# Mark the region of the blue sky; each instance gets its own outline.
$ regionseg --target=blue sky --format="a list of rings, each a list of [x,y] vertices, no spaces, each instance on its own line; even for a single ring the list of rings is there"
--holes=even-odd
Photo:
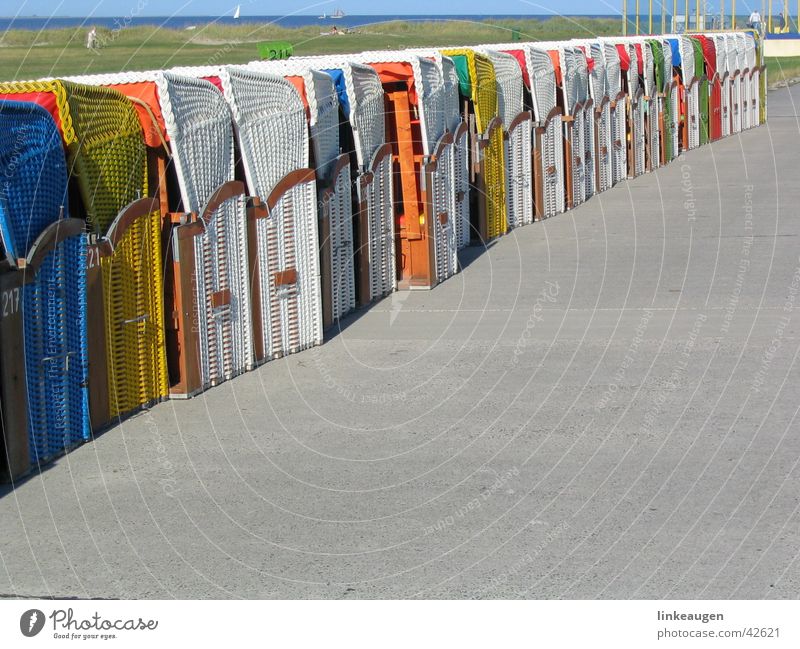
[[[242,15],[280,15],[292,13],[317,14],[324,8],[329,13],[333,8],[341,7],[349,14],[477,14],[485,13],[502,14],[529,14],[568,13],[606,14],[619,13],[621,0],[604,1],[580,0],[494,0],[461,0],[456,3],[445,0],[405,0],[401,2],[381,0],[287,0],[281,1],[241,0]],[[1,0],[0,15],[78,16],[173,15],[223,15],[232,13],[237,2],[233,0]]]

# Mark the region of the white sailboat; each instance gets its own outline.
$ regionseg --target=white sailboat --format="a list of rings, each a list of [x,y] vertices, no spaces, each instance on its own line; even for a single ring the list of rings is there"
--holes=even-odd
[[[322,14],[318,16],[318,19],[323,19],[323,20],[327,18],[327,16],[324,10]]]
[[[234,20],[238,20],[240,18],[241,6],[242,5],[237,5],[233,17]]]
[[[337,8],[331,15],[330,18],[333,19],[339,19],[344,18],[346,14],[344,12],[341,8]]]

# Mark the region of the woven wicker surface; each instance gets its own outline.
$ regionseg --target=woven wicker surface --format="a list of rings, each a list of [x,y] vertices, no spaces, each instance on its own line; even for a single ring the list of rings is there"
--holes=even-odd
[[[162,110],[170,139],[185,211],[198,213],[217,187],[234,178],[234,139],[230,111],[221,93],[209,82],[199,79],[163,73],[156,80]]]
[[[441,57],[441,63],[444,86],[444,99],[445,125],[450,132],[455,132],[462,120],[457,72],[453,60],[449,57]]]
[[[345,55],[339,56],[320,56],[298,57],[293,59],[296,65],[302,65],[318,71],[329,72],[340,80],[344,87],[336,89],[339,94],[341,107],[350,123],[355,141],[356,151],[359,166],[364,169],[368,166],[374,154],[385,142],[385,132],[383,87],[377,73],[369,66],[352,61]]]
[[[152,147],[166,146],[168,139],[154,81],[159,72],[155,71],[148,72],[131,72],[108,74],[86,75],[65,77],[64,80],[87,85],[108,87],[117,90],[126,96],[133,104],[140,121],[146,145]]]
[[[496,82],[494,68],[487,57],[471,49],[466,48],[442,49],[442,54],[462,61],[469,77],[470,97],[474,104],[477,130],[483,133],[487,127],[490,120],[498,114],[498,104]],[[458,69],[458,62],[455,63]]]
[[[589,73],[587,57],[584,47],[577,47],[573,49],[572,53],[576,63],[577,71],[577,98],[579,102],[584,102],[590,98],[589,91]]]
[[[485,150],[485,175],[487,226],[487,237],[491,239],[506,233],[508,228],[505,192],[506,175],[503,133],[502,128],[496,127],[488,134],[489,145]]]
[[[556,105],[556,84],[555,73],[551,59],[545,50],[534,47],[529,47],[530,70],[533,99],[536,112],[535,119],[542,123]]]
[[[581,95],[580,91],[581,81],[578,60],[572,47],[563,46],[559,48],[559,57],[562,74],[562,82],[565,100],[565,112],[569,114],[573,114],[577,102],[581,101]]]
[[[253,346],[248,263],[247,231],[244,202],[238,197],[224,202],[205,225],[203,234],[195,238],[197,301],[201,364],[201,378],[204,385],[227,379],[246,370],[253,363]],[[234,133],[230,109],[221,92],[212,83],[201,79],[165,72],[156,77],[159,98],[169,136],[184,209],[199,215],[214,192],[223,184],[234,179]],[[214,306],[212,295],[221,292],[230,294],[230,305],[221,310]]]
[[[25,351],[28,398],[28,412],[30,459],[35,466],[90,438],[87,380],[88,376],[86,316],[86,236],[80,235],[64,240],[47,254],[34,280],[26,285],[23,292]],[[53,300],[52,295],[59,295],[61,299]]]
[[[125,205],[146,193],[145,147],[139,120],[131,103],[120,93],[112,89],[90,86],[67,81],[51,80],[0,84],[0,95],[11,98],[39,93],[55,97],[57,118],[67,150],[71,176],[76,179],[87,218],[97,232],[102,233]]]
[[[431,154],[447,127],[445,111],[445,90],[441,67],[434,60],[411,53],[400,51],[372,51],[356,54],[354,59],[375,68],[383,81],[403,80],[408,85],[410,102],[417,107],[422,129],[423,147],[426,154]]]
[[[592,41],[587,44],[588,50],[593,61],[593,66],[590,72],[590,94],[597,105],[604,97],[608,96],[608,89],[606,73],[606,65],[603,45],[597,41]]]
[[[101,258],[101,263],[105,310],[106,345],[110,415],[115,417],[168,395],[167,365],[165,347],[161,242],[161,218],[158,211],[138,218],[126,231],[110,256]]]
[[[231,107],[236,125],[242,158],[250,190],[256,195],[263,198],[267,197],[279,181],[291,171],[308,166],[308,131],[303,103],[293,85],[283,77],[241,68],[232,67],[223,71],[221,78],[225,97]]]
[[[44,109],[31,102],[1,101],[0,106],[0,211],[0,229],[5,250],[12,258],[24,257],[39,234],[51,223],[58,219],[62,206],[66,204],[67,170],[60,134],[51,115]]]
[[[452,133],[456,131],[462,120],[461,111],[460,86],[458,72],[452,58],[444,55],[438,50],[427,48],[414,48],[403,51],[408,55],[414,55],[433,62],[438,69],[443,84],[442,95],[442,109],[444,113],[444,127]]]
[[[505,127],[509,126],[516,116],[524,110],[523,93],[524,86],[521,67],[514,56],[508,54],[491,50],[483,50],[494,66],[498,95],[498,113]]]
[[[305,100],[308,106],[308,118],[316,173],[320,179],[329,179],[340,151],[339,136],[339,103],[335,85],[330,75],[320,70],[316,70],[294,60],[286,61],[255,61],[247,64],[247,68],[291,78],[301,78],[303,82],[303,91]]]

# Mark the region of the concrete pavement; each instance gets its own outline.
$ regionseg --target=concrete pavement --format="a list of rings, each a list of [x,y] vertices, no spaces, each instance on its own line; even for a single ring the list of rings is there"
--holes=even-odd
[[[800,593],[800,452],[799,391],[800,259],[798,86],[771,93],[769,124],[685,155],[662,170],[622,184],[566,214],[516,231],[483,250],[465,251],[463,272],[432,291],[397,294],[353,317],[323,347],[271,363],[193,399],[162,404],[121,424],[11,490],[0,491],[0,593],[8,597],[207,598],[706,598],[796,598]]]

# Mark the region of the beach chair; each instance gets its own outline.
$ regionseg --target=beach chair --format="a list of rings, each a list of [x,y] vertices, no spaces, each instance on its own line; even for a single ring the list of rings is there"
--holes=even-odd
[[[755,34],[751,31],[744,32],[745,55],[749,76],[748,84],[749,88],[750,104],[750,128],[755,127],[761,123],[760,112],[760,96],[761,92],[760,87],[760,77],[761,67],[759,62]]]
[[[3,445],[0,451],[0,478],[13,481],[91,437],[89,420],[86,291],[86,237],[84,220],[69,217],[67,194],[67,164],[54,117],[34,102],[0,101],[0,172],[3,178],[0,201],[0,334],[4,345],[0,354],[0,391]],[[29,84],[26,89],[57,116],[65,114],[66,93],[52,94],[45,85]],[[68,129],[64,133],[71,145],[75,134]]]
[[[444,85],[445,126],[453,138],[453,180],[455,188],[455,204],[453,208],[457,246],[459,249],[469,245],[471,237],[470,212],[470,145],[469,128],[462,114],[458,75],[454,61],[436,51],[431,57],[441,68]]]
[[[309,166],[309,138],[305,107],[296,86],[282,76],[248,68],[231,66],[215,68],[176,68],[171,74],[204,79],[219,87],[230,108],[250,202],[247,214],[249,275],[251,288],[253,351],[256,364],[322,344],[322,312],[318,247],[319,242],[315,172]]]
[[[702,37],[697,34],[690,36],[690,41],[694,49],[694,75],[697,80],[697,94],[699,129],[699,145],[708,144],[709,134],[709,85],[705,67],[705,60]]]
[[[562,127],[562,109],[557,103],[557,83],[553,61],[546,50],[533,43],[499,43],[483,47],[511,55],[517,60],[521,70],[523,82],[530,96],[528,108],[531,115],[532,139],[532,162],[531,166],[534,219],[539,220],[553,216],[565,210],[564,179],[564,157]]]
[[[707,37],[713,41],[715,56],[713,76],[716,80],[710,86],[711,113],[710,118],[710,137],[716,128],[719,134],[719,138],[727,137],[731,133],[730,78],[727,65],[726,40],[724,34],[712,34]],[[718,127],[714,125],[713,109],[715,101],[719,107]],[[714,94],[718,92],[718,97]]]
[[[339,102],[335,86],[330,75],[294,61],[252,61],[244,67],[264,73],[282,76],[294,86],[303,103],[310,145],[309,159],[306,164],[315,170],[318,214],[320,281],[323,329],[328,328],[354,309],[356,304],[355,277],[354,273],[353,204],[350,159],[349,154],[341,152],[339,133]]]
[[[635,43],[637,56],[641,63],[642,70],[641,79],[643,86],[643,99],[645,110],[645,125],[644,129],[646,149],[645,156],[645,171],[651,171],[658,168],[661,164],[661,134],[662,112],[662,100],[660,96],[660,90],[656,82],[656,64],[652,49],[648,40],[643,38],[636,38]]]
[[[131,99],[137,109],[148,145],[149,173],[157,185],[153,192],[161,208],[164,255],[164,293],[168,375],[171,398],[186,398],[250,369],[255,366],[247,241],[246,186],[234,178],[234,134],[230,110],[219,89],[206,80],[159,71],[92,76],[84,81],[115,88]]]
[[[471,177],[470,158],[470,137],[469,128],[462,114],[462,104],[458,74],[454,61],[449,57],[442,55],[440,51],[428,48],[417,48],[404,51],[408,54],[413,54],[430,59],[436,64],[442,74],[443,84],[443,108],[445,115],[445,124],[447,131],[453,136],[453,180],[455,188],[455,203],[452,209],[457,248],[460,249],[469,245],[471,237],[470,210],[470,181]]]
[[[442,54],[453,59],[459,81],[460,94],[466,102],[472,154],[473,175],[470,212],[473,228],[481,242],[485,243],[506,233],[508,227],[505,194],[506,189],[504,148],[502,123],[498,114],[497,88],[494,67],[488,57],[470,48],[442,49]]]
[[[694,47],[691,37],[682,35],[670,35],[667,39],[672,48],[672,60],[674,75],[680,90],[680,147],[682,151],[693,149],[699,146],[701,129],[699,112],[698,81],[695,70]]]
[[[640,82],[640,63],[634,43],[627,39],[615,42],[619,58],[623,81],[623,89],[625,93],[628,106],[627,143],[627,174],[629,178],[634,178],[644,173],[646,169],[646,149],[644,88]]]
[[[722,137],[723,110],[722,105],[722,77],[718,65],[719,60],[714,35],[700,35],[696,36],[701,41],[703,60],[707,79],[708,99],[708,140],[712,142],[718,140]]]
[[[170,144],[183,213],[171,213],[170,256],[168,267],[167,303],[172,314],[171,328],[173,340],[171,371],[174,377],[171,393],[172,397],[185,397],[218,384],[254,367],[255,363],[248,241],[248,221],[245,184],[234,179],[234,133],[230,109],[218,87],[206,80],[165,72],[156,72],[154,78]]]
[[[583,111],[583,105],[579,100],[579,58],[573,54],[573,47],[559,42],[547,42],[540,45],[545,48],[553,63],[558,85],[557,100],[563,112],[562,121],[562,137],[563,141],[565,208],[570,209],[584,202],[586,195],[586,185],[584,161],[586,139],[585,134],[585,121]]]
[[[665,123],[664,137],[665,141],[665,161],[669,162],[677,157],[680,151],[681,87],[674,74],[673,51],[671,43],[665,38],[660,40],[664,63],[664,81],[663,90],[665,97],[664,107]]]
[[[668,97],[665,91],[665,79],[666,75],[663,48],[660,40],[650,38],[645,40],[645,46],[649,48],[653,63],[653,90],[654,96],[650,99],[656,103],[657,115],[650,120],[653,127],[658,129],[659,139],[658,149],[651,153],[656,166],[664,166],[668,161],[667,153],[668,139],[668,128],[669,112]]]
[[[385,138],[385,114],[383,89],[379,76],[371,67],[337,56],[294,57],[294,62],[329,74],[333,79],[344,121],[345,131],[354,155],[354,170],[358,221],[354,248],[356,252],[356,288],[358,304],[365,305],[381,298],[397,289],[396,244],[393,210],[394,196],[392,177],[392,150]]]
[[[589,73],[589,91],[592,102],[594,117],[593,135],[595,154],[595,192],[601,192],[610,188],[613,183],[612,161],[613,157],[612,116],[606,67],[604,48],[602,43],[598,41],[588,41],[583,45],[587,58],[587,62],[590,66]]]
[[[732,134],[741,132],[742,128],[742,111],[741,77],[740,60],[737,51],[737,40],[734,34],[725,34],[726,56],[730,82],[731,131]]]
[[[627,73],[629,84],[629,91],[632,103],[630,112],[631,120],[631,134],[630,143],[632,156],[629,156],[629,164],[633,162],[629,170],[629,175],[635,177],[647,172],[647,146],[646,117],[648,106],[642,81],[644,68],[644,63],[641,53],[641,47],[637,48],[635,43],[629,43],[630,64]]]
[[[368,65],[377,72],[383,85],[386,111],[386,141],[391,144],[394,169],[395,197],[402,197],[395,201],[395,226],[400,244],[399,289],[431,288],[457,272],[457,235],[454,209],[457,198],[454,174],[455,157],[452,134],[448,131],[445,108],[446,92],[442,69],[433,59],[402,52],[366,52],[351,56],[352,60]]]
[[[601,41],[605,66],[606,85],[610,102],[612,147],[611,152],[611,181],[614,186],[627,177],[627,126],[628,122],[627,113],[628,108],[619,53],[614,42],[603,39]]]
[[[743,112],[743,129],[753,128],[759,121],[758,85],[754,77],[758,73],[755,52],[755,44],[751,33],[740,32],[736,34],[737,46],[742,69],[741,75]]]
[[[756,95],[757,106],[757,116],[756,120],[759,125],[766,122],[767,114],[767,69],[764,63],[763,48],[763,41],[760,36],[753,31],[748,31],[747,35],[750,41],[748,47],[752,48],[751,56],[754,62],[754,91]]]
[[[509,228],[519,227],[534,222],[532,167],[532,115],[524,107],[524,84],[522,70],[516,57],[511,54],[481,47],[481,52],[488,56],[494,67],[497,86],[499,116],[503,125],[505,145],[506,209]]]
[[[323,325],[327,329],[356,307],[354,255],[352,174],[349,154],[341,152],[339,132],[339,103],[336,88],[330,75],[291,60],[283,61],[257,61],[249,63],[246,67],[259,71],[282,75],[294,85],[303,100],[311,143],[310,165],[315,171],[317,181],[319,245]]]
[[[167,397],[167,384],[159,208],[157,203],[147,197],[148,187],[145,143],[134,106],[119,92],[70,80],[47,80],[24,84],[2,84],[0,95],[30,99],[51,107],[65,143],[74,195],[71,204],[72,216],[85,218],[91,234],[86,253],[86,300],[89,348],[89,397],[92,430],[99,430],[121,417]]]
[[[584,201],[592,197],[596,192],[596,167],[597,163],[596,156],[595,133],[595,108],[590,89],[590,79],[589,60],[585,46],[575,46],[571,48],[571,54],[576,64],[576,105],[580,106],[580,118],[582,122],[583,144],[582,154],[584,170]]]
[[[751,104],[750,73],[748,65],[744,33],[738,33],[731,34],[734,44],[738,73],[737,78],[739,90],[739,119],[741,131],[747,130],[750,126],[750,108]]]

